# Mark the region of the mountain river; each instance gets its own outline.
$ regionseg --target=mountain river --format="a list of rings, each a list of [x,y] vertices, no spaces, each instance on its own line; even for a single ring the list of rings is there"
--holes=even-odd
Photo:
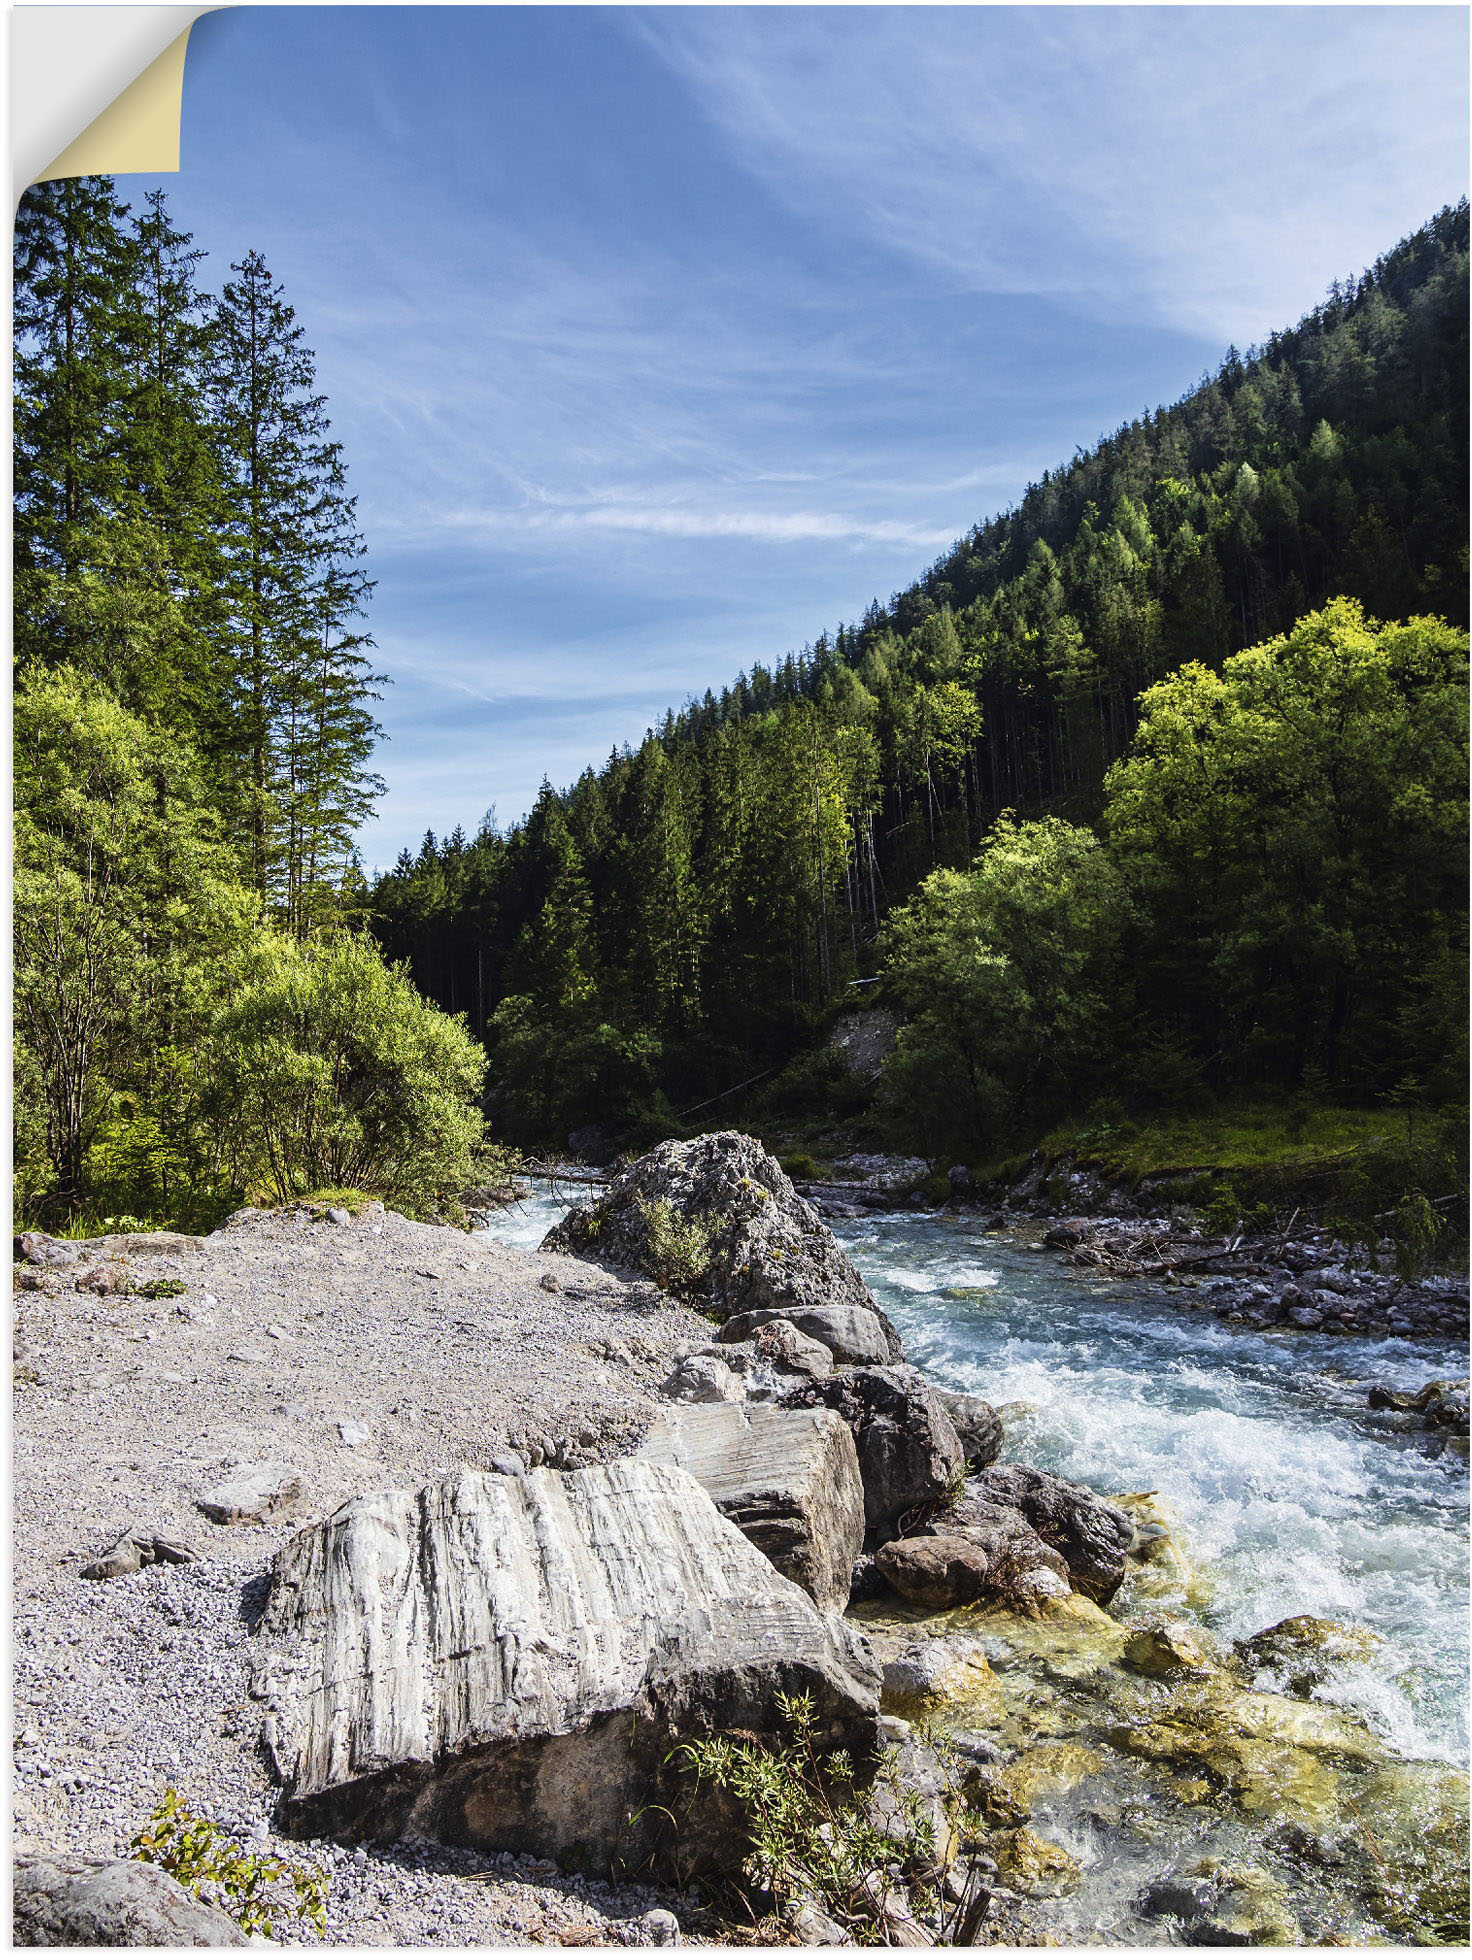
[[[1464,1765],[1467,1753],[1467,1464],[1401,1419],[1365,1407],[1371,1381],[1402,1389],[1467,1373],[1466,1349],[1452,1343],[1230,1329],[1160,1286],[1086,1274],[1036,1245],[1033,1233],[984,1233],[973,1216],[905,1211],[840,1220],[834,1231],[901,1334],[910,1360],[948,1387],[978,1393],[1004,1410],[1005,1454],[1110,1493],[1157,1491],[1177,1516],[1195,1575],[1188,1591],[1148,1606],[1201,1622],[1225,1640],[1240,1639],[1295,1614],[1354,1623],[1383,1638],[1374,1663],[1340,1664],[1313,1694],[1357,1711],[1400,1758]],[[568,1203],[543,1186],[535,1197],[496,1220],[495,1235],[534,1248]],[[1130,1617],[1129,1581],[1113,1611]]]

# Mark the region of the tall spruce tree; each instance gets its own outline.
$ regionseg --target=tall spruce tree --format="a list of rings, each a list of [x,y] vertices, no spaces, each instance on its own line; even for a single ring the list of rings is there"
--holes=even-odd
[[[314,391],[316,365],[291,308],[257,252],[231,267],[238,276],[225,287],[214,327],[212,407],[231,493],[232,518],[226,543],[225,586],[234,651],[232,691],[228,706],[235,814],[247,847],[250,876],[298,934],[309,932],[346,869],[353,832],[382,785],[366,766],[380,731],[368,705],[383,677],[372,673],[364,650],[372,641],[354,625],[371,590],[339,445],[330,438],[323,397]]]

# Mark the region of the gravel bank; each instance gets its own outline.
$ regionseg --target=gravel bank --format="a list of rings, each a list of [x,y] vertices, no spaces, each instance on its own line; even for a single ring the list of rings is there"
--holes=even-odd
[[[669,1929],[643,1916],[664,1903],[652,1890],[572,1879],[541,1863],[401,1846],[384,1855],[276,1839],[268,1826],[272,1794],[258,1752],[259,1710],[249,1695],[250,1629],[272,1556],[297,1526],[358,1493],[491,1463],[509,1449],[565,1466],[622,1453],[646,1424],[674,1348],[707,1341],[711,1324],[646,1283],[627,1284],[572,1256],[521,1252],[486,1238],[413,1223],[375,1206],[357,1216],[243,1212],[206,1240],[139,1234],[56,1249],[53,1241],[17,1266],[14,1419],[14,1614],[15,1852],[119,1856],[168,1786],[243,1842],[331,1872],[328,1942],[367,1945],[656,1944]],[[216,1525],[195,1501],[240,1464],[280,1464],[300,1479],[301,1498],[265,1523]],[[188,1543],[202,1559],[93,1583],[77,1574],[128,1529]],[[135,1290],[159,1282],[184,1289],[151,1299]],[[291,1940],[316,1937],[290,1922],[277,1929]]]

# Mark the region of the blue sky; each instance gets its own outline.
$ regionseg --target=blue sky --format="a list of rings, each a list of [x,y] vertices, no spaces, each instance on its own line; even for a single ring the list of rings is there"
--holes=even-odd
[[[1125,418],[1181,394],[1224,353],[1289,322],[1466,187],[1468,15],[1462,7],[971,8],[242,7],[209,15],[194,28],[185,77],[182,174],[166,182],[175,216],[209,254],[207,280],[256,247],[283,283],[315,352],[378,581],[370,622],[385,672],[385,798],[361,840],[370,867],[495,805],[503,822],[524,812],[544,774],[562,784],[687,697],[801,645],[906,584],[955,537]]]

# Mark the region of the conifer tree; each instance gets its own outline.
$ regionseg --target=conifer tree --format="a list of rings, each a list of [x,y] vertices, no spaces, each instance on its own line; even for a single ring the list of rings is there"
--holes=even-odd
[[[296,933],[306,933],[344,865],[352,834],[381,785],[366,766],[379,730],[368,705],[383,677],[371,673],[364,650],[372,641],[354,626],[371,588],[339,446],[331,438],[312,358],[291,308],[257,252],[232,266],[237,278],[226,285],[216,318],[212,404],[231,491],[233,517],[226,545],[226,586],[235,654],[229,716],[237,820],[247,845],[250,875]]]

